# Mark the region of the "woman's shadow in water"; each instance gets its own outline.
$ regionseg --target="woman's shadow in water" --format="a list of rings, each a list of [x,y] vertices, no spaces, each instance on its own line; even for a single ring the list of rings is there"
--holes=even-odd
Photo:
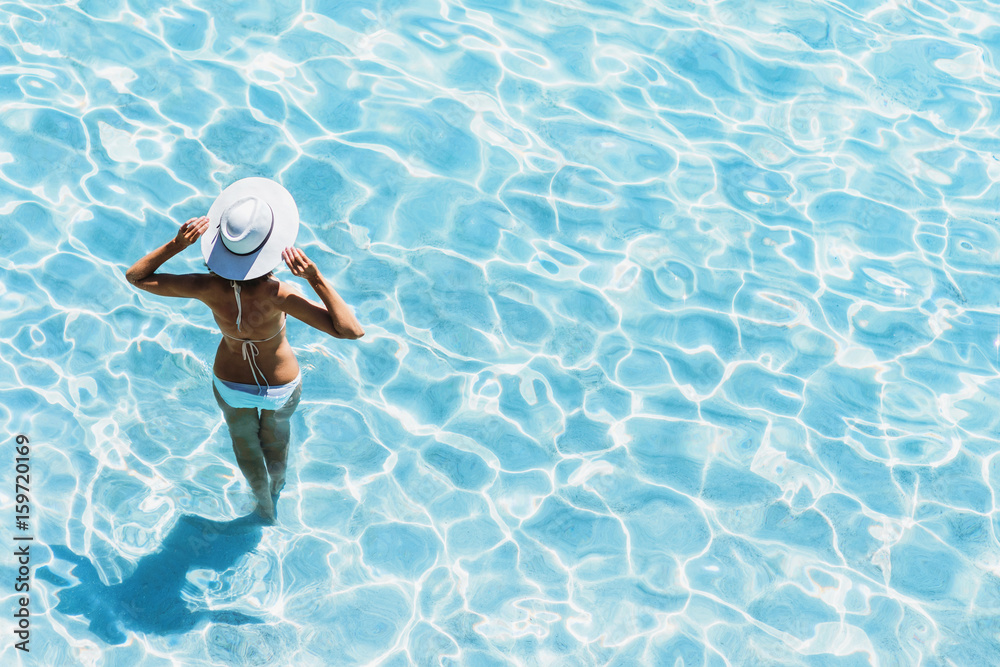
[[[227,522],[215,521],[192,515],[182,516],[163,542],[160,550],[141,559],[132,575],[119,584],[108,586],[102,583],[96,569],[90,561],[61,545],[51,546],[54,556],[74,564],[72,572],[81,583],[59,592],[56,610],[68,615],[82,615],[90,621],[90,630],[109,644],[122,644],[127,640],[125,630],[164,635],[187,632],[207,621],[236,625],[265,622],[259,618],[233,611],[191,610],[181,596],[187,572],[193,568],[223,571],[236,563],[240,557],[252,551],[261,542],[263,522],[256,513]],[[37,573],[38,578],[66,587],[71,583],[43,566]]]

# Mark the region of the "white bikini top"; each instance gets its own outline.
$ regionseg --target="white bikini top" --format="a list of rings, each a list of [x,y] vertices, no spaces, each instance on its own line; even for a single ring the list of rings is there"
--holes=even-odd
[[[266,387],[270,388],[263,374],[257,366],[255,359],[260,353],[255,343],[260,342],[265,342],[274,338],[280,334],[285,326],[285,318],[283,318],[281,326],[277,332],[268,338],[256,340],[237,338],[222,332],[223,336],[242,342],[242,353],[244,360],[248,360],[255,382],[259,388],[260,384],[257,378],[258,372]],[[234,291],[238,307],[237,324],[237,329],[240,330],[241,324],[242,311],[241,296],[241,286],[235,281],[230,281]]]

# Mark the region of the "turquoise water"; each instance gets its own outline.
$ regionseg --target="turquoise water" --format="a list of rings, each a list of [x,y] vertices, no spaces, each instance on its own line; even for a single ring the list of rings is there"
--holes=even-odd
[[[995,2],[543,2],[193,2],[45,1],[0,4],[1,413],[8,432],[32,438],[33,652],[19,657],[8,632],[0,662],[55,665],[1000,665],[1000,559],[996,499],[1000,484],[1000,319],[997,315],[1000,189],[1000,9]],[[209,385],[218,331],[203,305],[136,292],[123,278],[128,266],[208,207],[224,186],[252,174],[276,178],[294,194],[304,221],[298,241],[350,304],[368,333],[361,341],[336,341],[300,323],[288,323],[306,387],[293,423],[292,467],[274,528],[244,519],[253,505]],[[190,249],[164,266],[174,272],[204,270],[198,252]],[[5,527],[15,510],[4,488]]]

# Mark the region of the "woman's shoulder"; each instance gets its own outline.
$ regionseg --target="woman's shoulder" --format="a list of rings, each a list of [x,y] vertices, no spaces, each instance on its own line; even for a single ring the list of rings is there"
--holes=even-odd
[[[254,299],[261,302],[265,302],[273,306],[279,310],[285,310],[285,305],[289,297],[296,295],[302,296],[302,292],[295,284],[282,281],[272,275],[268,280],[260,283],[255,286],[253,290]]]
[[[222,278],[215,273],[209,272],[200,276],[200,280],[203,286],[203,289],[209,297],[216,296],[222,293],[224,289],[230,282]]]
[[[280,299],[285,299],[293,295],[303,296],[303,293],[299,286],[293,283],[282,281],[276,278],[272,278],[269,284],[270,287],[273,291],[274,296]]]

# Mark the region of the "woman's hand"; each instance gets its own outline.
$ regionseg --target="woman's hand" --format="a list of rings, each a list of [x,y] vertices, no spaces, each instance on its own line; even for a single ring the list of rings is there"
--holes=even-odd
[[[288,267],[295,276],[303,278],[310,281],[317,277],[319,273],[315,264],[300,250],[293,247],[288,247],[282,253],[282,257]]]
[[[199,298],[195,293],[173,293],[163,288],[163,280],[173,280],[182,277],[172,275],[168,278],[163,276],[159,283],[150,283],[147,279],[154,274],[161,265],[195,242],[205,232],[209,225],[209,219],[206,215],[197,218],[193,218],[182,224],[175,237],[160,247],[154,250],[136,262],[126,273],[126,277],[130,283],[143,289],[167,296],[192,296]]]
[[[201,235],[205,232],[209,225],[209,218],[205,216],[195,218],[191,218],[181,226],[173,242],[183,249],[195,243]]]

